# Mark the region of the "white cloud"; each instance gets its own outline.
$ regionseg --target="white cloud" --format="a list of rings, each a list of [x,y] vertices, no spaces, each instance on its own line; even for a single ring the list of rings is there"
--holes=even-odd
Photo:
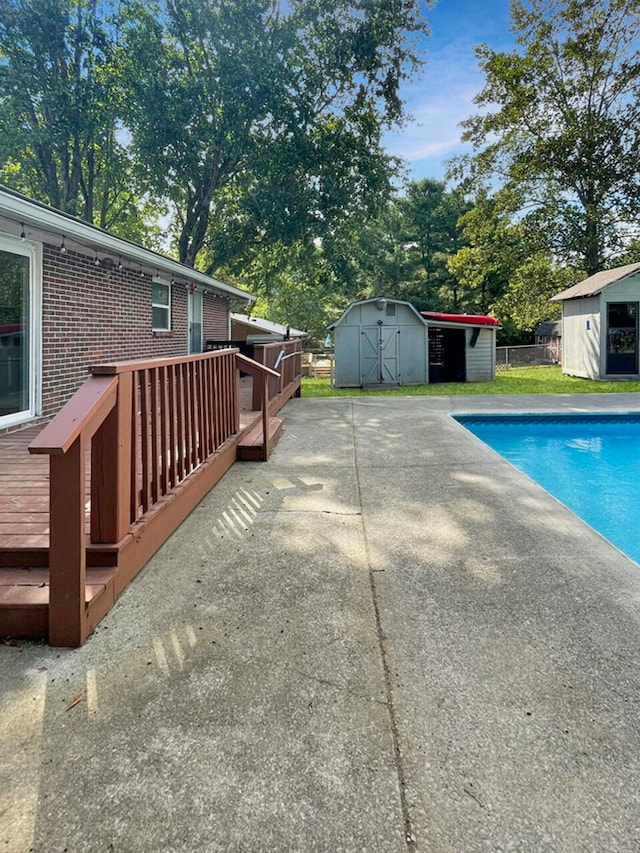
[[[460,123],[478,110],[472,101],[482,87],[482,79],[473,57],[468,54],[466,59],[454,50],[447,50],[427,64],[420,81],[414,82],[404,93],[408,111],[412,116],[412,121],[399,131],[388,134],[385,138],[385,145],[389,153],[411,161],[434,157],[447,158],[462,150]]]

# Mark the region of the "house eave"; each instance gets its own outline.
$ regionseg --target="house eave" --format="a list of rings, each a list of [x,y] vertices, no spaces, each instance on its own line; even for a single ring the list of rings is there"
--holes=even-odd
[[[61,241],[64,236],[66,248],[74,248],[71,244],[75,242],[82,248],[114,255],[118,258],[139,264],[142,272],[152,276],[161,271],[173,278],[196,283],[235,302],[250,303],[256,300],[255,296],[153,251],[142,247],[124,238],[119,237],[69,214],[56,210],[42,203],[27,198],[6,187],[0,187],[0,218],[4,218],[19,226],[36,228]]]

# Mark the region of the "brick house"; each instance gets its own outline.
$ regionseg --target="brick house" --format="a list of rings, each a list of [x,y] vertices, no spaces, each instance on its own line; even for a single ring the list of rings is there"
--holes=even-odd
[[[90,365],[102,362],[181,355],[202,351],[204,340],[230,338],[230,311],[245,308],[255,298],[243,291],[31,199],[0,186],[0,433],[51,418],[84,382]]]

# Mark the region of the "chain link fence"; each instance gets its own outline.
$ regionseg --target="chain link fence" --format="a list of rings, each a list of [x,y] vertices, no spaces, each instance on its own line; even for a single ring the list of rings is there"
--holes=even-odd
[[[506,346],[496,346],[496,369],[505,370],[511,367],[543,365],[557,364],[561,361],[559,346],[540,344],[532,345]]]

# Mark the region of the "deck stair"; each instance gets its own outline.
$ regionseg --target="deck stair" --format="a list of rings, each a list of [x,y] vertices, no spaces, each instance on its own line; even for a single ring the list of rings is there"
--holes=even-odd
[[[264,457],[264,443],[261,423],[256,423],[240,440],[237,447],[237,461],[262,461]],[[283,424],[282,419],[275,417],[270,417],[268,424],[268,439],[269,447],[273,449],[282,431]]]

